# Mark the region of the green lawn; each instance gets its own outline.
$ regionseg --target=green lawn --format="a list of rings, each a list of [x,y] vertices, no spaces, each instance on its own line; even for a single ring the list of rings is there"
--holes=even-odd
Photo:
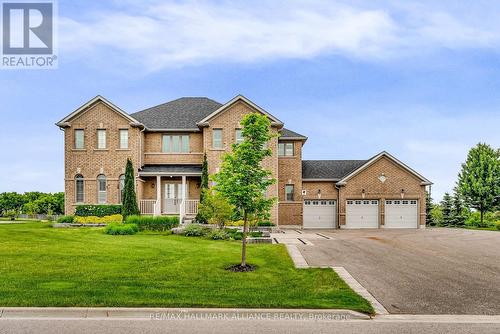
[[[0,306],[87,306],[160,307],[241,307],[292,308],[346,308],[368,313],[374,312],[368,302],[354,292],[330,269],[295,269],[283,245],[249,245],[248,254],[249,262],[258,266],[256,272],[246,273],[227,272],[224,268],[239,261],[241,244],[237,242],[215,241],[171,235],[151,234],[139,234],[131,236],[112,236],[103,234],[101,229],[82,228],[78,229],[55,229],[44,223],[28,223],[24,224],[0,224]]]

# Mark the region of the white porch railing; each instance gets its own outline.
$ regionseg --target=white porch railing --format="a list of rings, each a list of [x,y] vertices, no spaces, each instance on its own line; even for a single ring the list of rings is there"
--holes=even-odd
[[[155,214],[156,200],[140,200],[139,203],[139,207],[141,214],[146,215],[153,215]]]
[[[188,215],[195,215],[199,212],[198,211],[199,200],[186,199],[185,202],[185,214]]]

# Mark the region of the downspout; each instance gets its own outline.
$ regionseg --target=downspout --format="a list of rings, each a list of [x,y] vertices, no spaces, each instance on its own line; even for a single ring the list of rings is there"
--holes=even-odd
[[[337,225],[336,229],[340,229],[340,187],[336,184],[335,183],[335,187],[337,190]]]

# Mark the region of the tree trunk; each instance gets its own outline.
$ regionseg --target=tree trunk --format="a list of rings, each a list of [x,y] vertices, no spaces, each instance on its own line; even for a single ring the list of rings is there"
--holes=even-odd
[[[246,267],[246,246],[247,230],[248,218],[247,213],[248,212],[244,211],[244,224],[243,228],[242,247],[242,256],[241,265],[242,267]]]

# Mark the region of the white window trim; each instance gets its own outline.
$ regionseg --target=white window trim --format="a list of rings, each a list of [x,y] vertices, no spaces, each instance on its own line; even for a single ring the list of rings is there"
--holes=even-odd
[[[81,177],[82,187],[82,201],[78,201],[78,188],[77,184],[79,180],[77,179],[80,179],[75,176],[75,203],[85,203],[85,179],[83,176]]]
[[[174,154],[190,153],[190,136],[186,134],[178,135],[163,134],[162,136],[162,140],[161,151],[163,153],[176,153]],[[173,137],[178,137],[179,139],[179,150],[175,151],[173,149]],[[187,151],[184,151],[184,142],[186,138],[187,140]],[[168,146],[168,150],[165,150],[165,140],[167,140],[169,144]]]
[[[223,149],[223,129],[219,128],[214,128],[212,132],[212,148],[215,149]],[[217,142],[221,141],[220,142],[220,146],[216,146],[215,144],[216,142],[215,133],[220,133],[220,137],[218,141]]]
[[[106,204],[107,202],[107,179],[105,175],[103,174],[102,174],[97,177],[97,200],[98,204]],[[100,190],[100,182],[99,178],[100,176],[104,176],[104,180],[105,190]],[[105,200],[101,201],[101,195],[104,194],[104,199]]]
[[[129,149],[129,129],[119,129],[119,148],[122,149]],[[126,133],[126,140],[124,143],[122,140],[122,133]],[[126,145],[124,146],[123,144],[125,143]]]
[[[296,201],[295,200],[295,185],[293,184],[285,184],[285,189],[284,187],[285,193],[285,201],[290,202]],[[291,193],[293,198],[290,200],[288,199],[287,186],[291,186],[292,188],[292,193]]]
[[[85,147],[85,130],[83,129],[75,129],[74,132],[74,149],[84,149]],[[82,134],[81,143],[82,141],[82,146],[80,147],[78,147],[77,142],[78,144],[77,137],[76,133],[80,133]]]
[[[107,147],[107,133],[106,129],[97,129],[97,149],[106,149]],[[103,139],[102,144],[103,142],[103,146],[99,145],[101,144],[101,139],[100,134],[102,133],[105,135],[101,138]]]
[[[295,156],[295,150],[294,143],[292,142],[281,142],[283,143],[278,143],[278,156],[281,157],[291,157]],[[291,155],[287,154],[288,151],[287,148],[288,145],[291,145]],[[283,154],[281,154],[280,146],[284,147],[283,148]]]

